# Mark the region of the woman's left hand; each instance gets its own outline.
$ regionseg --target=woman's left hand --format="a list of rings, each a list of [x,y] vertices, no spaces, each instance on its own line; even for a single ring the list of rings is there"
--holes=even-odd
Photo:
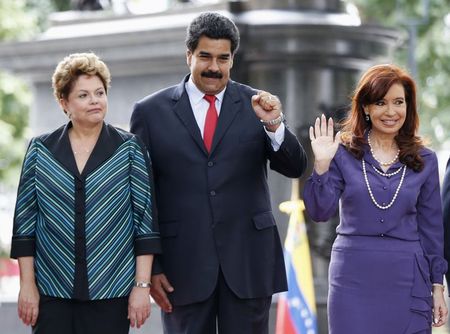
[[[130,321],[130,326],[140,328],[145,322],[149,318],[151,310],[150,299],[150,288],[134,287],[131,292],[129,297],[128,308],[128,318]]]
[[[439,327],[445,324],[447,320],[448,314],[448,309],[445,302],[444,295],[444,290],[442,287],[438,286],[433,286],[433,327]]]

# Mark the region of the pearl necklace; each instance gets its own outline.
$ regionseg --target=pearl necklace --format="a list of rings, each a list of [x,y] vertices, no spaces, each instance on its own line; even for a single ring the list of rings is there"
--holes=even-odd
[[[363,158],[362,161],[362,165],[363,173],[366,185],[371,199],[374,205],[380,209],[385,210],[389,209],[394,203],[397,197],[401,187],[403,183],[406,172],[406,165],[402,166],[404,167],[399,168],[399,170],[403,169],[403,172],[398,186],[390,203],[386,205],[380,205],[376,200],[371,189],[368,178],[366,170],[365,160]]]
[[[399,173],[402,169],[402,167],[399,168],[395,171],[390,173],[386,173],[381,171],[377,168],[375,166],[371,165],[375,172],[378,173],[378,174],[388,178],[393,176]]]
[[[400,150],[398,147],[396,154],[392,160],[387,162],[383,162],[378,159],[375,155],[372,147],[370,137],[371,131],[370,129],[368,135],[367,139],[370,150],[371,153],[374,159],[382,166],[389,166],[395,163],[399,156]]]

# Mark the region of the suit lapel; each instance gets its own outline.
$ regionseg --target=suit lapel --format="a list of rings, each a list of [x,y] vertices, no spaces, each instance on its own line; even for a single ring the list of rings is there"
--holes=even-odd
[[[185,90],[185,82],[188,80],[189,76],[186,76],[182,82],[176,87],[172,98],[175,102],[174,111],[183,124],[186,128],[196,144],[203,151],[205,155],[209,155],[204,145],[200,130],[194,116],[188,96]]]
[[[230,80],[225,91],[224,98],[222,104],[217,126],[214,135],[213,142],[211,150],[211,154],[214,152],[215,148],[219,145],[221,140],[238,113],[241,111],[241,104],[240,95],[235,83]]]

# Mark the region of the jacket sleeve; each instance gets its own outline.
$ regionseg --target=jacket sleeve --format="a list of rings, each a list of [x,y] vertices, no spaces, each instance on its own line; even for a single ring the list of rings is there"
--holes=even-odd
[[[10,257],[16,258],[35,255],[35,230],[38,211],[36,193],[36,182],[35,177],[36,167],[37,149],[36,140],[32,139],[26,153],[23,164],[19,183],[16,203],[14,217],[13,232]]]
[[[135,255],[137,255],[161,253],[161,247],[159,230],[157,220],[154,215],[153,202],[154,197],[152,191],[153,184],[150,159],[144,144],[134,137],[135,148],[133,151],[130,174],[130,179],[131,199],[133,211],[133,217],[135,232]]]
[[[270,168],[288,177],[297,178],[303,174],[307,166],[307,156],[305,151],[295,135],[286,126],[284,140],[279,149],[280,150],[274,151],[269,139],[268,137],[267,143],[268,157],[270,161]]]
[[[434,153],[431,159],[425,162],[430,164],[431,170],[420,191],[417,202],[417,213],[418,231],[424,252],[430,266],[431,282],[443,284],[443,276],[446,272],[447,268],[447,263],[443,257],[443,250],[444,234],[442,220],[442,212],[440,195],[439,178],[437,158]]]
[[[316,222],[321,222],[329,220],[338,211],[339,200],[344,189],[344,181],[336,161],[341,157],[339,149],[330,165],[329,169],[326,173],[319,175],[314,171],[305,184],[303,192],[303,197],[306,210],[309,216]]]
[[[142,108],[140,104],[136,103],[134,107],[130,121],[130,132],[138,136],[140,140],[144,143],[147,149],[150,150],[150,142],[147,127],[145,120],[142,116]],[[163,272],[161,264],[159,260],[159,255],[155,254],[154,260],[152,268],[152,275],[159,274]],[[157,211],[155,203],[155,199],[153,195],[153,203],[152,207],[153,211],[153,219],[157,221]],[[152,187],[152,194],[154,194],[154,190]]]

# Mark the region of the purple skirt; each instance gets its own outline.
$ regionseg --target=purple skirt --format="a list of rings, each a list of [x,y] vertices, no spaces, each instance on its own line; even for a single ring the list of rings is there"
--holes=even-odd
[[[431,333],[432,309],[432,288],[430,280],[429,266],[419,241],[408,241],[385,237],[344,236],[339,235],[334,243],[332,251],[329,272],[329,291],[328,300],[329,334],[410,334],[415,333],[426,334]]]

